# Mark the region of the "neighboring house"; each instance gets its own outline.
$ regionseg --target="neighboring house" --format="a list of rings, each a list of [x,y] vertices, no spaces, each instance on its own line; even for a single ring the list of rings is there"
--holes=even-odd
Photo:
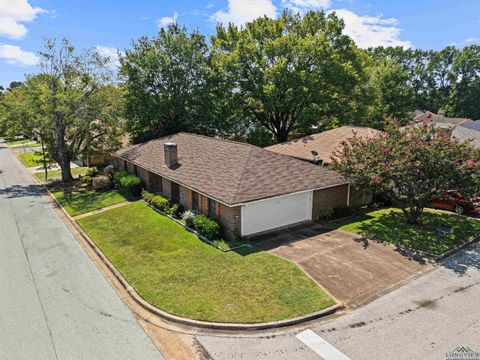
[[[299,159],[319,164],[328,165],[332,163],[332,157],[337,150],[341,149],[343,142],[355,136],[366,139],[375,137],[380,135],[381,131],[366,127],[350,126],[343,126],[337,128],[310,135],[301,138],[278,144],[266,147],[267,150],[280,154],[287,155]]]
[[[270,146],[265,149],[280,154],[291,156],[291,157],[321,165],[329,166],[336,151],[342,148],[342,143],[354,137],[366,139],[377,137],[381,134],[381,131],[366,127],[349,126],[340,127],[286,142]],[[361,189],[356,187],[352,187],[349,196],[349,205],[354,206],[362,206],[372,202],[372,192]]]
[[[480,148],[480,120],[475,121],[465,118],[450,118],[446,117],[442,114],[436,114],[429,112],[418,114],[410,124],[404,127],[403,129],[418,126],[425,123],[430,124],[439,129],[450,129],[452,132],[452,136],[460,141],[464,142],[469,141],[475,148]]]
[[[434,125],[440,128],[445,128],[454,127],[460,125],[464,125],[473,122],[471,119],[465,118],[450,118],[443,115],[445,114],[436,114],[429,111],[423,113],[417,114],[413,119],[412,124],[429,123]]]
[[[477,120],[462,124],[454,128],[451,135],[460,141],[464,142],[469,141],[475,148],[480,148],[480,120]]]
[[[110,162],[113,158],[111,153],[116,150],[120,148],[120,149],[128,147],[131,143],[131,138],[127,135],[123,135],[120,140],[120,146],[114,149],[106,150],[94,150],[89,154],[84,156],[82,159],[83,166],[92,167],[102,165]]]
[[[163,194],[174,202],[180,203],[184,208],[198,211],[218,220],[227,239],[251,235],[318,218],[324,209],[348,205],[350,186],[341,175],[334,171],[286,156],[281,155],[252,145],[186,133],[180,133],[133,146],[113,153],[115,167],[136,174],[142,179],[144,187],[151,192],[158,192]]]

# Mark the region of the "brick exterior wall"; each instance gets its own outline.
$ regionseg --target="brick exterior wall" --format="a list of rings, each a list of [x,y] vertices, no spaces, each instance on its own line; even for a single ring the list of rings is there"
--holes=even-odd
[[[122,159],[114,157],[114,162],[113,162],[115,169],[119,170],[120,171],[125,170],[124,163],[124,161]]]
[[[126,170],[130,173],[132,174],[136,173],[134,171],[134,167],[135,167],[133,163],[127,162],[127,166]]]
[[[351,186],[350,191],[350,206],[353,207],[360,207],[365,206],[372,202],[373,198],[373,191],[368,189],[356,188],[353,186]]]
[[[171,199],[171,184],[170,180],[166,179],[162,177],[162,192],[167,198]]]
[[[218,204],[220,205],[219,216],[219,221],[222,227],[223,233],[226,239],[230,240],[234,240],[241,235],[241,206],[233,207],[229,207],[222,204]]]
[[[312,219],[317,220],[321,215],[323,210],[329,208],[333,208],[341,206],[347,206],[348,188],[348,184],[330,188],[313,191]]]
[[[149,191],[150,191],[149,176],[149,172],[143,168],[137,167],[137,171],[138,177],[142,180],[142,184],[143,188]]]

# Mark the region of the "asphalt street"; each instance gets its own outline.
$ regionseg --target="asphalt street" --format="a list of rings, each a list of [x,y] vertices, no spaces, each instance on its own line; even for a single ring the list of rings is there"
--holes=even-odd
[[[104,359],[163,359],[160,354],[128,308],[120,299],[50,205],[28,173],[5,145],[0,144],[0,360]]]
[[[344,316],[300,332],[265,338],[241,338],[237,337],[223,338],[207,336],[196,337],[213,359],[286,359],[314,360],[323,358],[327,360],[348,358],[353,359],[446,359],[446,353],[460,346],[467,346],[476,351],[480,351],[480,245],[475,248],[461,252],[446,261],[436,269],[400,288]]]

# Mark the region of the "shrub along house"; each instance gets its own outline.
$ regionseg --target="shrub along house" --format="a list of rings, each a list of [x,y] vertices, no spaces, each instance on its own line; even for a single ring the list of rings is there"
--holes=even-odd
[[[283,143],[273,145],[266,148],[268,150],[280,154],[285,155],[316,164],[328,167],[332,162],[332,158],[336,151],[341,149],[343,142],[355,136],[364,139],[368,139],[376,137],[380,135],[381,131],[366,127],[352,126],[343,126],[337,128],[310,135]],[[350,193],[349,204],[352,206],[362,206],[372,202],[372,192],[352,187]]]
[[[341,175],[331,170],[247,144],[185,133],[179,133],[174,135],[135,145],[113,153],[115,167],[135,174],[141,178],[144,186],[148,191],[160,193],[173,201],[181,204],[185,210],[195,210],[216,219],[221,224],[226,239],[233,239],[239,236],[247,236],[318,218],[323,209],[348,205],[350,187]]]

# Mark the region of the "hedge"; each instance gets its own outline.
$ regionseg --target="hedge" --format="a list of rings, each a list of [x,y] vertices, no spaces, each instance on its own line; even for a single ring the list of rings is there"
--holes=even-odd
[[[142,182],[140,178],[125,171],[119,171],[114,174],[113,177],[115,183],[120,186],[123,191],[134,196],[140,196],[142,189]]]

